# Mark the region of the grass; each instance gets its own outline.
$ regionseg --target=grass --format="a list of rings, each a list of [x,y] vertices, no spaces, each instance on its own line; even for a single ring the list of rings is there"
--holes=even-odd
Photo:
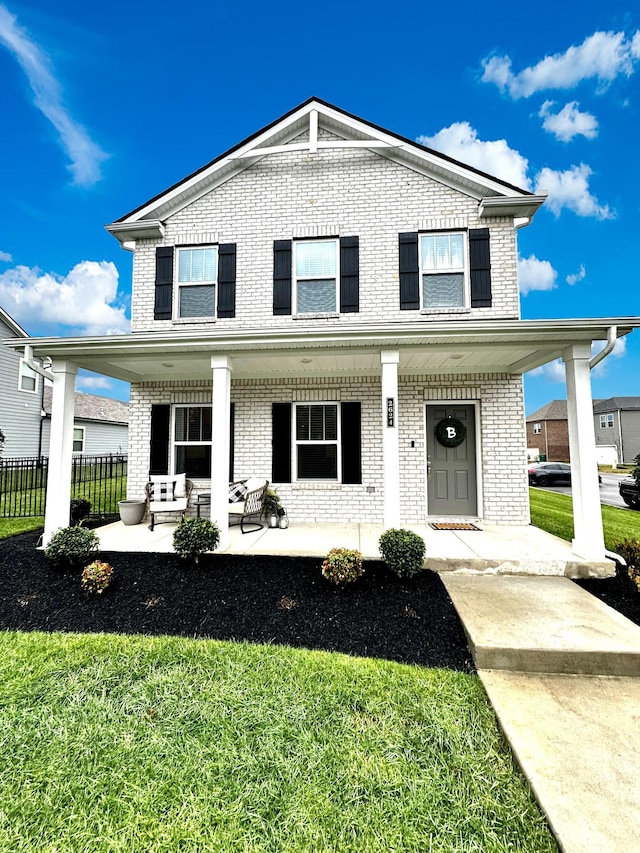
[[[572,501],[570,496],[534,488],[530,489],[531,523],[544,530],[568,541],[573,539],[573,531]],[[615,551],[618,543],[626,538],[640,538],[640,513],[608,506],[602,504],[602,516],[606,549]]]
[[[39,529],[44,527],[44,516],[35,516],[24,518],[0,518],[0,540],[6,539],[17,534]]]
[[[129,853],[192,853],[355,851],[431,851],[557,851],[554,841],[500,733],[478,678],[460,673],[281,647],[143,636],[2,633],[0,637],[0,849],[20,853]]]

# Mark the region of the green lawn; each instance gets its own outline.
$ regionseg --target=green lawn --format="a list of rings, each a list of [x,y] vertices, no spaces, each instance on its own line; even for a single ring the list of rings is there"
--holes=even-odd
[[[44,527],[44,517],[39,516],[24,518],[0,518],[0,541],[14,535],[21,533],[39,529]]]
[[[570,542],[573,537],[572,500],[569,496],[530,487],[531,519],[532,524]],[[626,538],[640,538],[640,513],[603,505],[602,514],[606,548],[615,552],[617,543]]]
[[[205,853],[311,852],[450,851],[557,851],[557,847],[501,735],[477,676],[304,650],[163,637],[0,633],[0,849],[17,853],[107,853]]]

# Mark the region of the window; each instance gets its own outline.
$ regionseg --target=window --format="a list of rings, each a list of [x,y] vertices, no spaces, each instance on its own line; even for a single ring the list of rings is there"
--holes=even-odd
[[[174,473],[185,473],[190,478],[211,478],[212,413],[212,406],[175,406],[174,411],[174,418],[173,467]]]
[[[20,359],[19,390],[27,392],[36,393],[38,390],[38,374],[22,359]]]
[[[463,233],[420,234],[420,272],[422,287],[422,304],[425,309],[465,308],[467,304],[465,260],[466,254],[465,237]]]
[[[295,448],[294,461],[297,480],[338,480],[338,473],[340,469],[339,450],[338,404],[296,404],[294,408],[295,418]]]
[[[73,436],[73,453],[84,453],[84,445],[85,431],[84,427],[74,427]]]
[[[541,433],[541,424],[539,423],[535,423],[533,427],[533,433],[537,435]]]
[[[178,318],[210,318],[215,316],[216,294],[218,259],[218,248],[218,247],[178,248]]]
[[[608,414],[604,414],[600,415],[600,429],[610,428],[614,428],[614,416],[612,412]]]
[[[310,313],[332,313],[337,311],[338,249],[338,240],[314,240],[312,241],[299,241],[294,243],[295,258],[294,262],[295,278],[295,313],[301,314]]]

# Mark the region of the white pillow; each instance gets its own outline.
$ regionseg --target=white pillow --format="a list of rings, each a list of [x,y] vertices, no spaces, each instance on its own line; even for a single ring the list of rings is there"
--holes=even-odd
[[[248,492],[253,491],[262,487],[266,484],[266,479],[262,478],[250,478],[244,482]]]
[[[174,491],[174,495],[175,499],[178,499],[186,497],[186,474],[182,473],[177,475],[173,478],[175,483]]]

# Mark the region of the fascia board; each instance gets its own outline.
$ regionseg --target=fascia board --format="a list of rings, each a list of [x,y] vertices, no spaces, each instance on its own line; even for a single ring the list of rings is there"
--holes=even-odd
[[[0,307],[0,317],[5,324],[20,338],[28,338],[29,336],[27,332],[5,311]]]

